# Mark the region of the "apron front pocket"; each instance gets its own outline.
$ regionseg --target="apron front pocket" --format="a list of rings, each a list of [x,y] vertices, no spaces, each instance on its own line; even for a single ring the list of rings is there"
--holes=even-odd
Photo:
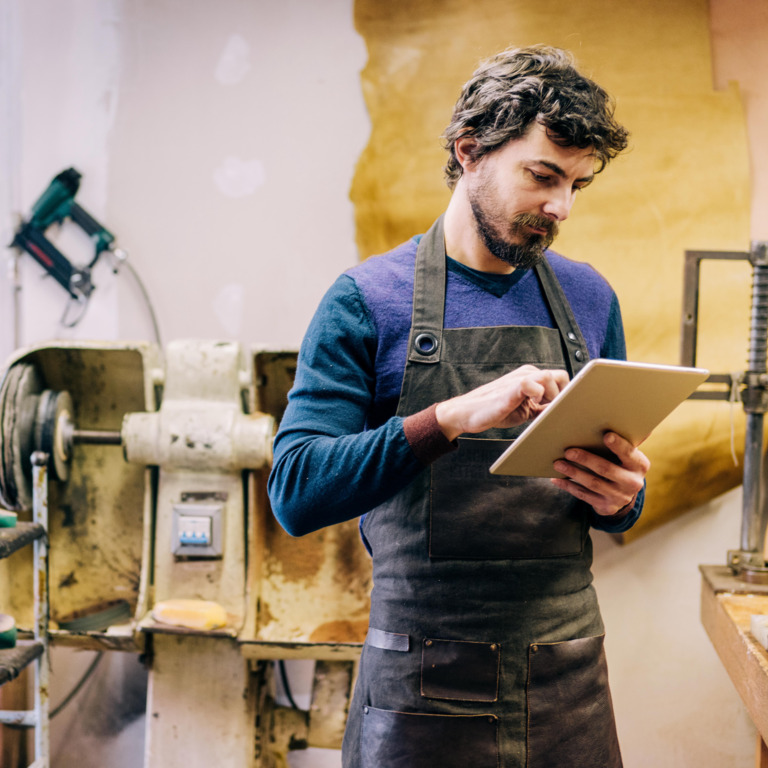
[[[378,709],[366,706],[363,710],[363,718],[360,768],[466,768],[499,768],[497,721],[493,715],[472,715],[466,716],[407,713]]]
[[[572,556],[581,553],[587,532],[587,524],[582,505],[567,493],[554,488],[548,480],[492,475],[488,469],[510,442],[500,440],[469,438],[459,438],[457,450],[437,460],[431,465],[429,555],[433,558],[464,559],[527,559]]]
[[[606,659],[603,646],[604,635],[554,643],[537,643],[529,646],[529,672],[527,694],[528,716],[527,741],[528,757],[527,768],[597,768],[621,768],[622,764],[608,683]]]
[[[493,702],[497,700],[498,692],[500,653],[499,644],[489,643],[425,639],[422,648],[421,695],[426,698],[463,701]]]

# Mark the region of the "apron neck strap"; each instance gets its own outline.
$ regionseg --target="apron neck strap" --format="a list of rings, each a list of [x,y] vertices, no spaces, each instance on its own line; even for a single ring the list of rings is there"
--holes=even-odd
[[[423,363],[439,363],[442,344],[446,282],[446,257],[442,214],[422,238],[417,248],[413,298],[413,309],[408,351],[408,362]]]
[[[547,259],[543,258],[535,265],[535,270],[541,284],[547,305],[560,333],[564,352],[571,378],[576,375],[589,360],[588,347],[576,321],[569,303],[560,283]]]

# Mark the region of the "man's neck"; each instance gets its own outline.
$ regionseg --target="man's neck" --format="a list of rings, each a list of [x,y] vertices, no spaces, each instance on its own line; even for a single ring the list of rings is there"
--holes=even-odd
[[[514,267],[502,261],[488,251],[477,232],[475,220],[468,200],[460,180],[451,198],[444,216],[444,229],[446,253],[453,259],[473,269],[488,273],[509,274],[514,271]]]

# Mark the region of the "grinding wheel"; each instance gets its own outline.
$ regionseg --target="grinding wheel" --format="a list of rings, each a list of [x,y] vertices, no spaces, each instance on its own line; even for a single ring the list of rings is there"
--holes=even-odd
[[[33,444],[34,450],[44,451],[50,457],[49,466],[56,480],[65,481],[69,478],[69,462],[71,454],[73,431],[73,405],[71,397],[67,391],[58,392],[46,389],[39,397],[35,417],[33,435]]]
[[[11,510],[27,510],[32,508],[32,477],[30,457],[34,449],[34,426],[37,408],[43,386],[41,378],[36,368],[30,364],[19,363],[8,369],[0,386],[0,504]]]

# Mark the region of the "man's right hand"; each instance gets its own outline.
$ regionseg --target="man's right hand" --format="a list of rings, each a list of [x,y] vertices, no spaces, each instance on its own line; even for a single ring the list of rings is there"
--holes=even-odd
[[[507,428],[516,426],[538,415],[570,381],[566,370],[543,370],[530,365],[525,365],[497,379],[464,394],[437,404],[436,418],[443,432],[450,441],[464,433],[474,434],[493,428]]]

